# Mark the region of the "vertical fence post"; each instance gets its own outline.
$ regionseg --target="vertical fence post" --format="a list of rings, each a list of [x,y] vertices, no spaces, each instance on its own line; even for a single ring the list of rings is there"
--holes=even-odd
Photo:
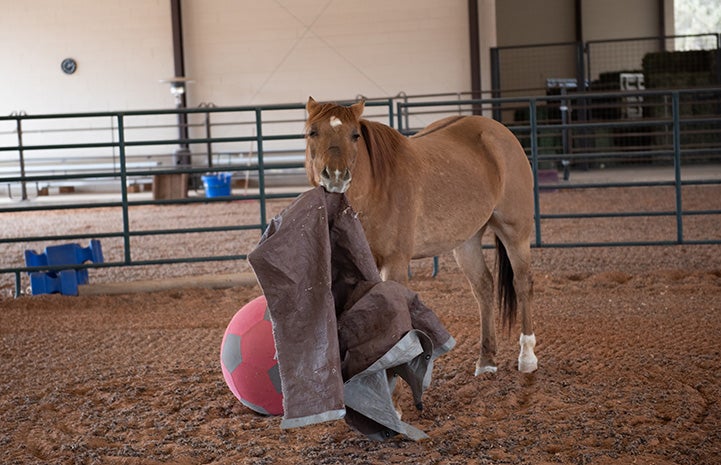
[[[27,191],[27,187],[25,177],[26,176],[23,144],[22,133],[22,112],[18,112],[16,119],[16,123],[18,146],[19,162],[21,181],[21,199],[24,201],[28,199]]]
[[[126,154],[125,149],[124,124],[124,114],[117,114],[118,126],[118,147],[120,168],[122,213],[123,225],[124,260],[125,264],[131,264],[130,236],[128,198],[127,185]]]
[[[260,202],[260,222],[262,230],[261,232],[264,232],[267,226],[266,213],[266,200],[264,172],[263,149],[262,115],[262,111],[259,107],[255,109],[256,133],[256,139],[258,155],[258,178]]]
[[[211,168],[213,167],[212,153],[211,130],[210,113],[208,110],[205,115],[205,130],[206,134],[205,134],[207,141],[206,145],[207,151],[207,159],[208,167]]]
[[[681,161],[680,109],[679,95],[679,91],[672,91],[673,145],[674,168],[675,182],[675,194],[677,229],[677,244],[683,244],[683,219],[682,196]]]
[[[22,294],[21,273],[20,271],[15,271],[15,293],[14,298],[19,298]]]
[[[584,53],[586,62],[586,71],[585,78],[592,83],[593,77],[591,73],[592,69],[591,56],[591,47],[590,43],[586,42],[583,46]]]
[[[109,118],[110,128],[110,133],[111,143],[113,144],[112,149],[112,159],[111,159],[113,166],[113,172],[115,172],[116,158],[116,151],[117,147],[115,145],[115,115],[111,115]]]
[[[535,236],[536,246],[540,246],[542,241],[541,234],[540,207],[540,201],[538,175],[538,148],[537,139],[538,135],[537,126],[537,102],[535,98],[530,98],[529,103],[530,144],[531,150],[531,163],[533,178],[534,215],[535,227]]]
[[[402,101],[398,103],[398,118],[399,128],[405,126],[406,129],[408,129],[410,125],[409,120],[409,113],[407,105],[400,105],[408,103],[408,98],[405,92],[399,92],[396,97],[397,98],[402,99]]]
[[[586,76],[584,64],[584,46],[583,42],[576,42],[576,51],[575,55],[576,63],[576,70],[577,90],[582,92],[587,90],[586,83]]]
[[[393,104],[393,99],[388,99],[387,101],[389,117],[389,125],[390,127],[394,127],[394,120],[395,118]]]
[[[404,129],[404,127],[402,119],[403,106],[403,102],[399,101],[397,103],[396,101],[397,111],[397,125],[396,129],[400,132],[403,133]]]
[[[491,71],[491,78],[492,98],[496,99],[501,97],[501,84],[499,51],[498,47],[493,47],[490,49]],[[492,107],[492,116],[496,121],[502,121],[501,109],[499,104],[494,103]]]
[[[716,84],[721,86],[721,33],[716,34],[716,43],[715,58],[715,62],[716,70],[715,68],[716,80]]]
[[[582,96],[589,90],[588,81],[585,71],[585,47],[583,42],[577,42],[576,50],[577,94],[575,99],[576,122],[585,123],[590,119],[588,100]],[[574,140],[572,139],[570,147],[572,151],[577,147],[581,153],[587,153],[592,143],[588,136],[594,131],[587,128],[575,129],[574,134],[579,137]],[[564,181],[568,181],[570,176],[570,165],[573,157],[569,156],[566,160],[561,160],[564,167],[564,172],[563,177]],[[584,166],[587,167],[588,163],[584,161]]]

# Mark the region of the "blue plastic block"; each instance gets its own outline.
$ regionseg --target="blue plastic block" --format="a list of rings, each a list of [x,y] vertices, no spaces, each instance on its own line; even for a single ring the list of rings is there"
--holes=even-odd
[[[47,257],[45,253],[39,254],[33,250],[25,250],[25,260],[26,266],[47,266]]]
[[[62,270],[58,272],[36,272],[30,273],[30,278],[32,295],[59,293],[63,295],[78,295],[79,273],[74,270]],[[85,271],[85,279],[87,283],[87,270],[77,270],[80,271]]]
[[[64,271],[75,271],[76,275],[76,280],[78,285],[88,284],[89,280],[89,274],[88,269],[84,268],[85,269],[71,270],[62,270],[61,273]]]
[[[95,263],[102,263],[104,260],[100,241],[92,239],[88,247],[82,247],[78,244],[67,244],[46,247],[44,253],[39,254],[32,250],[25,250],[25,256],[26,266],[49,266],[78,265],[89,261]]]
[[[25,256],[26,266],[34,267],[55,266],[65,266],[69,268],[58,271],[38,272],[29,273],[30,276],[32,295],[59,293],[65,295],[78,295],[78,285],[87,284],[89,280],[88,275],[88,269],[73,269],[71,268],[89,261],[100,264],[104,261],[100,240],[91,240],[88,247],[82,247],[78,244],[67,244],[46,247],[45,252],[40,254],[32,250],[25,250]]]

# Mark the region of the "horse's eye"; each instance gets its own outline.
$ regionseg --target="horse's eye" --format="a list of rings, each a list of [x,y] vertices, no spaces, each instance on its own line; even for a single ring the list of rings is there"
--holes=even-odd
[[[357,142],[360,138],[360,134],[356,133],[353,133],[351,136],[351,138],[353,142]]]
[[[309,131],[307,135],[312,138],[316,137],[318,134],[318,132],[317,131],[312,129],[312,130]]]

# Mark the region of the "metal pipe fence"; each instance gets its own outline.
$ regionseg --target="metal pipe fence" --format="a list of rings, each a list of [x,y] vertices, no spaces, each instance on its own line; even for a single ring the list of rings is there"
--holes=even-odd
[[[37,204],[25,197],[21,201],[0,204],[0,214],[28,212],[40,214],[44,211],[82,209],[120,208],[122,220],[116,231],[67,234],[42,234],[18,237],[3,237],[0,233],[0,244],[67,241],[86,239],[120,239],[123,244],[123,259],[108,262],[73,265],[74,269],[161,265],[213,261],[245,260],[246,254],[209,255],[196,257],[175,257],[152,260],[138,260],[133,258],[131,238],[151,236],[255,230],[262,233],[267,226],[266,201],[274,199],[294,198],[302,191],[299,185],[297,190],[273,193],[268,190],[266,183],[269,172],[303,168],[302,155],[295,162],[267,163],[268,146],[278,142],[283,146],[303,140],[304,104],[298,104],[244,107],[207,107],[188,109],[71,114],[33,115],[18,114],[0,118],[0,126],[7,121],[20,125],[27,121],[60,121],[69,122],[90,118],[101,118],[112,121],[107,140],[91,142],[23,144],[22,133],[17,133],[17,142],[0,146],[0,161],[7,168],[14,160],[18,165],[18,171],[0,175],[0,185],[68,182],[113,180],[119,192],[117,200],[105,201],[71,201],[60,204]],[[151,205],[176,205],[240,201],[257,200],[260,206],[257,221],[249,224],[189,228],[181,226],[165,229],[141,230],[130,228],[130,208]],[[242,173],[253,172],[257,180],[257,188],[251,193],[214,197],[191,197],[170,199],[134,200],[130,198],[128,187],[130,178],[184,174],[195,176],[219,172]],[[228,113],[242,114],[253,125],[253,134],[245,136],[190,137],[186,139],[160,137],[128,140],[127,120],[140,117],[175,116],[179,113],[194,115],[217,116]],[[253,142],[255,155],[251,162],[213,166],[209,163],[192,164],[187,166],[169,166],[160,162],[157,168],[129,169],[128,151],[137,148],[161,147],[167,152],[173,147],[184,144],[189,146],[233,144]],[[35,152],[72,151],[113,148],[113,156],[117,155],[117,168],[58,174],[47,171],[41,174],[29,174],[22,171],[27,154]],[[22,294],[22,273],[57,271],[68,266],[0,266],[0,274],[15,274],[15,296]],[[370,112],[382,110],[373,117],[383,119],[389,124],[394,121],[391,100],[367,102]],[[285,114],[290,111],[298,114],[293,120],[273,118],[273,114]],[[267,131],[269,124],[279,122],[285,126],[281,130]],[[167,126],[157,126],[162,131]]]
[[[714,86],[721,84],[721,34],[714,32],[703,34],[625,38],[574,42],[504,46],[491,48],[491,69],[493,97],[505,97],[539,95],[554,91],[553,83],[559,79],[571,82],[574,87],[582,91],[624,90],[618,78],[621,73],[645,73],[645,88],[663,89]],[[674,56],[689,51],[696,51],[681,61],[679,56],[665,58],[652,55],[667,52]],[[697,74],[691,78],[688,73]],[[676,76],[670,76],[671,70]]]
[[[0,203],[0,222],[3,214],[25,212],[36,214],[56,210],[115,208],[121,211],[121,222],[112,230],[65,234],[35,233],[14,237],[0,235],[0,245],[111,238],[122,242],[122,258],[105,263],[77,265],[73,268],[95,268],[149,266],[247,259],[246,254],[207,254],[189,257],[180,252],[164,259],[134,259],[132,239],[150,236],[189,234],[216,234],[232,231],[264,231],[267,225],[267,201],[277,199],[290,199],[301,193],[301,185],[279,193],[267,184],[275,171],[302,170],[304,104],[243,107],[209,107],[153,111],[44,115],[15,115],[0,118],[0,127],[31,127],[42,133],[42,123],[59,121],[72,127],[78,119],[99,118],[112,123],[102,131],[105,140],[62,142],[63,137],[48,142],[20,135],[8,144],[7,132],[0,141],[0,167],[18,163],[17,171],[0,172],[0,185],[111,180],[120,192],[110,201],[71,200],[63,204],[38,203],[31,199]],[[367,101],[368,113],[409,135],[418,130],[411,123],[421,124],[447,114],[471,114],[478,109],[518,116],[506,122],[526,149],[534,174],[535,228],[534,247],[582,247],[693,244],[721,244],[720,238],[689,238],[684,229],[689,217],[706,216],[721,222],[721,207],[685,209],[683,190],[689,186],[713,186],[721,184],[721,88],[680,91],[654,91],[517,98],[465,99],[460,95],[443,100],[403,98]],[[541,192],[556,190],[631,188],[663,187],[674,190],[674,208],[662,211],[625,211],[547,212],[541,207]],[[131,208],[152,205],[158,206],[240,201],[259,201],[258,218],[246,223],[215,226],[136,229],[129,220]],[[175,199],[133,199],[129,191],[132,179],[177,174],[193,176],[219,172],[254,176],[258,186],[250,192],[214,198],[199,196]],[[616,220],[641,217],[675,219],[675,236],[667,240],[648,240],[642,230],[634,240],[574,241],[547,241],[545,233],[552,221],[573,221]],[[62,174],[21,170],[23,156],[32,159],[32,154],[52,155],[58,152],[81,152],[89,149],[109,151],[114,160],[113,168]],[[658,181],[567,182],[566,173],[573,177],[606,163],[621,166],[659,165],[673,171],[670,179]],[[605,119],[578,116],[600,99],[612,99],[620,105],[639,104],[648,112],[641,118]],[[180,144],[202,149],[200,161],[184,167],[162,162],[151,168],[132,165],[141,152],[155,152],[141,157],[145,161],[163,157]],[[158,124],[153,118],[177,118],[177,112],[187,113],[191,125],[194,118],[201,118],[187,140],[165,135],[169,126]],[[58,270],[65,267],[33,267],[0,263],[0,275],[12,274],[15,278],[15,295],[21,295],[23,273]],[[229,148],[240,152],[239,144],[252,144],[254,155],[226,163],[213,163],[213,157]],[[711,167],[707,178],[685,179],[682,167],[700,162]],[[645,146],[622,143],[638,127],[647,133]],[[272,160],[276,152],[298,151],[298,160]],[[546,173],[564,171],[564,180],[543,181]],[[568,118],[549,117],[549,108],[558,111],[565,105]],[[137,122],[141,120],[157,125],[155,134]]]
[[[708,198],[710,208],[698,209],[683,208],[683,187],[721,185],[721,88],[714,89],[604,93],[580,93],[574,96],[555,96],[440,102],[397,102],[397,115],[420,110],[427,112],[433,107],[441,115],[447,107],[463,105],[465,114],[470,114],[474,106],[498,109],[507,107],[525,110],[523,120],[506,123],[525,147],[534,174],[535,231],[534,247],[573,247],[640,246],[695,244],[721,244],[721,236],[706,238],[689,238],[684,232],[685,223],[689,217],[710,216],[721,225],[721,199]],[[541,209],[540,191],[628,188],[660,188],[674,189],[674,209],[662,211],[615,211],[556,213],[543,213]],[[573,220],[641,218],[664,217],[675,219],[675,236],[668,240],[651,240],[643,238],[645,231],[639,231],[638,240],[622,240],[549,242],[543,239],[544,222],[551,220]],[[611,121],[583,118],[549,120],[544,109],[566,105],[582,108],[595,99],[617,99],[621,102],[636,96],[649,105],[657,98],[667,102],[668,109],[645,118],[628,118]],[[669,180],[656,180],[567,182],[571,176],[569,166],[576,166],[576,173],[603,167],[608,164],[637,170],[649,165],[664,167],[671,171]],[[652,137],[645,145],[629,147],[622,142],[617,146],[597,148],[598,143],[605,144],[606,131],[613,130],[621,133],[642,126]],[[684,179],[682,172],[683,166],[694,166],[699,164],[708,167],[707,174],[697,179]],[[700,95],[706,97],[702,101],[706,114],[684,107],[683,102]],[[565,170],[564,178],[544,183],[540,175],[545,171],[555,172]],[[576,136],[572,140],[585,142],[566,145],[560,143],[563,132],[569,132]],[[399,130],[408,136],[421,128],[403,127],[404,120],[399,118],[397,122]],[[555,146],[542,143],[550,136],[559,141]],[[699,135],[705,136],[702,144],[695,140]],[[703,131],[689,129],[703,124]],[[653,137],[663,139],[660,144]]]

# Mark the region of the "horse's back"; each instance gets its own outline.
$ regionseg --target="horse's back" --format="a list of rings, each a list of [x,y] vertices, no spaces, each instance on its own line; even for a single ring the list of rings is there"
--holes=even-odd
[[[496,212],[508,217],[529,218],[532,222],[533,210],[533,175],[530,163],[524,149],[512,131],[496,120],[480,116],[467,116],[453,124],[448,125],[448,130],[453,130],[456,137],[464,137],[477,150],[481,157],[489,157],[497,160],[497,167],[502,186],[502,191],[495,207]]]
[[[532,176],[529,163],[524,150],[513,133],[504,125],[492,119],[479,116],[452,116],[434,122],[409,139],[419,158],[431,167],[431,174],[435,175],[439,167],[455,170],[461,177],[463,172],[468,176],[476,176],[485,183],[497,179],[499,190],[505,181],[507,171],[513,172],[515,176],[520,176],[523,182],[532,184]]]
[[[460,243],[481,228],[500,206],[509,205],[520,199],[525,205],[527,197],[532,203],[532,174],[524,151],[517,139],[506,127],[494,120],[478,116],[459,116],[440,119],[409,139],[418,159],[418,165],[416,169],[417,193],[422,198],[416,241],[430,245],[442,237],[451,238]],[[519,205],[519,213],[526,215],[525,208]],[[418,250],[425,255],[429,250]]]
[[[526,160],[525,154],[522,147],[513,133],[504,125],[493,119],[475,115],[473,116],[452,116],[441,119],[430,124],[410,138],[411,142],[415,142],[417,146],[421,146],[432,140],[444,140],[448,142],[476,148],[479,146],[485,150],[486,156],[495,154],[502,151],[505,156]]]

